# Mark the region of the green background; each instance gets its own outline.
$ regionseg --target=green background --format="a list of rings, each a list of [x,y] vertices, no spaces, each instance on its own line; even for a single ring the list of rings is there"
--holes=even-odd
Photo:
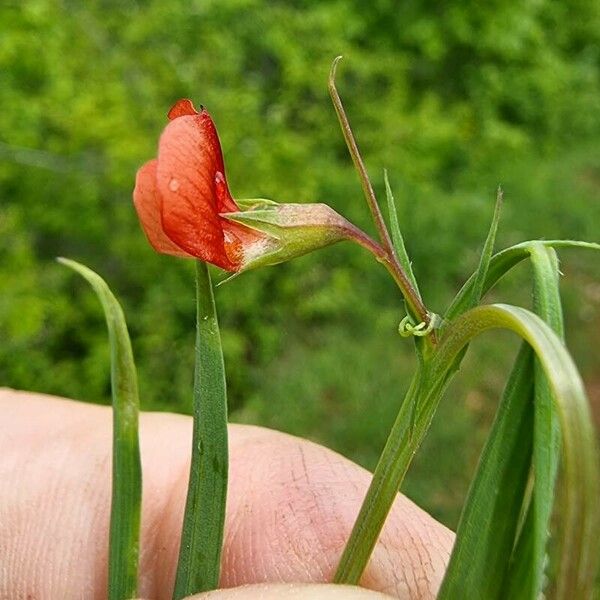
[[[110,392],[108,344],[100,305],[83,283],[52,260],[57,254],[80,260],[105,277],[125,307],[138,364],[143,408],[190,412],[194,333],[193,264],[153,253],[139,228],[130,198],[136,169],[154,155],[167,110],[181,96],[208,107],[218,125],[234,197],[267,197],[282,202],[325,202],[372,234],[372,225],[326,91],[330,61],[340,53],[339,87],[377,192],[383,197],[382,168],[388,168],[409,252],[428,307],[440,313],[475,266],[490,217],[497,184],[503,184],[506,201],[498,246],[538,237],[566,237],[597,241],[600,218],[600,4],[592,0],[495,0],[487,3],[372,0],[302,1],[232,0],[207,1],[11,0],[0,5],[0,385],[43,391],[94,402],[108,403]],[[411,344],[394,333],[403,314],[398,294],[383,268],[359,247],[344,243],[284,265],[248,273],[217,289],[233,421],[263,424],[318,440],[372,469],[414,366]],[[512,337],[492,334],[474,345],[456,384],[452,386],[404,488],[410,496],[453,527],[515,347]],[[567,338],[584,374],[593,403],[600,403],[600,292],[598,259],[569,251],[563,262]],[[522,267],[492,294],[492,299],[530,304],[526,267]]]

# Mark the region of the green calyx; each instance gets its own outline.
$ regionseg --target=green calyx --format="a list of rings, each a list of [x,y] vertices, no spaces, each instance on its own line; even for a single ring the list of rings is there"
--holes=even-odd
[[[236,201],[241,210],[237,212],[222,213],[221,217],[249,228],[265,235],[244,246],[244,254],[240,272],[261,266],[274,265],[346,239],[353,239],[361,243],[367,236],[326,204],[280,204],[264,199]]]

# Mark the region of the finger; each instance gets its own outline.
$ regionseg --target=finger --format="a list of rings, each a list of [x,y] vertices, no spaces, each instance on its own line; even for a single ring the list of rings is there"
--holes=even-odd
[[[82,589],[90,599],[106,597],[107,536],[110,502],[110,411],[106,408],[54,399],[48,396],[0,391],[0,406],[4,424],[0,439],[0,481],[5,482],[0,499],[0,561],[7,576],[0,581],[0,597],[79,597]],[[230,430],[230,481],[223,565],[222,585],[227,587],[259,582],[330,581],[369,481],[369,474],[346,459],[318,445],[280,433],[256,427],[232,426]],[[191,419],[169,414],[143,414],[141,420],[141,440],[144,476],[140,577],[140,595],[151,598],[170,598],[173,583],[189,467]],[[361,584],[401,597],[435,597],[452,542],[452,534],[405,498],[399,495]]]

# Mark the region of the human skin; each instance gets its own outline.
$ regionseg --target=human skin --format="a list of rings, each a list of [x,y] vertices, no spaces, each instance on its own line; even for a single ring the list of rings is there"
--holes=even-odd
[[[0,598],[42,600],[51,599],[106,598],[108,528],[110,507],[111,409],[42,395],[0,388]],[[221,582],[223,589],[254,584],[295,582],[291,585],[218,591],[202,596],[214,600],[231,600],[283,598],[382,598],[362,590],[297,585],[330,581],[370,480],[370,473],[332,451],[303,439],[259,427],[231,425],[229,487]],[[189,417],[165,413],[143,413],[140,418],[140,436],[144,481],[141,535],[140,596],[147,599],[171,598],[188,475],[192,425]],[[441,581],[454,538],[449,530],[399,493],[360,585],[399,598],[433,599]]]

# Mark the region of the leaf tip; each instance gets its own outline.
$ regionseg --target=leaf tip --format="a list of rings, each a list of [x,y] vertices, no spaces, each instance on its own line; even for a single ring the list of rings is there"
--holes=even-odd
[[[335,78],[338,64],[342,59],[344,55],[338,55],[333,61],[330,69],[329,80],[328,84],[330,89],[335,89]]]
[[[497,188],[496,197],[496,202],[499,206],[503,203],[504,199],[504,191],[501,185],[499,184]]]
[[[66,258],[66,257],[59,256],[54,259],[58,262],[58,263],[72,269],[77,270],[78,263],[77,263],[71,259]]]

